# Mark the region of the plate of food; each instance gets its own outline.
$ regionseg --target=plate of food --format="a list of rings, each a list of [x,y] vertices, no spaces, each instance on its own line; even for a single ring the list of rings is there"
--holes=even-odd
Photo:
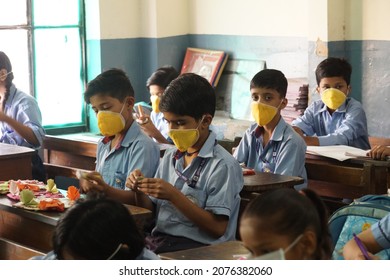
[[[37,198],[33,200],[35,201],[31,201],[25,204],[26,203],[21,202],[21,201],[13,204],[14,207],[21,208],[26,210],[35,211],[56,211],[63,212],[73,204],[73,202],[67,198]]]

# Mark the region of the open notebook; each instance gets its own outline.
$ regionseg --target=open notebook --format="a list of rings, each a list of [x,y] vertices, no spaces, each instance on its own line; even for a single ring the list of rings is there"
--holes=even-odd
[[[342,145],[336,145],[332,146],[307,146],[307,150],[306,153],[310,154],[323,156],[335,159],[341,161],[342,161],[353,158],[362,157],[367,157],[368,159],[367,152],[370,150],[363,150],[358,148]]]

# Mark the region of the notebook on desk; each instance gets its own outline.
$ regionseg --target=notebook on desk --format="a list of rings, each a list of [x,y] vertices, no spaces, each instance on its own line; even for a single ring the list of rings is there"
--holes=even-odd
[[[306,153],[316,155],[322,156],[335,159],[340,161],[344,161],[353,158],[363,157],[367,157],[368,159],[367,152],[370,150],[364,150],[357,148],[349,146],[341,145],[334,145],[332,146],[307,146],[307,150]]]

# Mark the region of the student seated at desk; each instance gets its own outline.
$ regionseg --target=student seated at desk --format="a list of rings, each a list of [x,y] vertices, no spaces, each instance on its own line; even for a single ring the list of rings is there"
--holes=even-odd
[[[304,139],[307,145],[314,146],[345,145],[351,146],[365,150],[370,149],[368,136],[366,115],[361,104],[353,98],[348,96],[351,91],[350,79],[352,71],[352,67],[345,59],[330,57],[321,62],[316,68],[317,92],[321,96],[321,100],[314,101],[305,111],[304,115],[293,121],[292,124],[294,128]]]
[[[385,249],[390,249],[390,213],[378,222],[374,224],[369,228],[358,234],[356,238],[360,239],[367,251],[369,258],[373,260],[378,259],[378,257],[373,255]],[[346,243],[343,249],[343,255],[346,260],[364,260],[366,259],[361,249],[356,242],[355,239],[352,239]]]
[[[178,77],[180,75],[175,68],[171,66],[165,66],[156,70],[148,79],[146,83],[146,86],[150,93],[150,98],[152,105],[152,111],[150,116],[144,115],[140,115],[137,121],[141,126],[141,128],[145,133],[151,137],[157,142],[161,143],[172,144],[171,140],[168,136],[168,123],[164,120],[163,113],[159,109],[159,104],[164,91],[171,81]]]
[[[138,124],[134,121],[132,113],[135,100],[134,97],[134,91],[129,79],[123,70],[117,69],[110,69],[100,74],[96,78],[89,82],[84,95],[85,102],[91,105],[97,116],[98,126],[101,133],[105,137],[98,141],[96,161],[96,171],[100,173],[106,183],[114,188],[125,189],[125,184],[127,176],[135,169],[140,169],[147,176],[153,176],[157,169],[160,158],[160,152],[157,144],[142,132]],[[97,172],[89,174],[91,176],[98,176]]]
[[[305,167],[305,161],[306,145],[302,138],[286,123],[280,113],[286,106],[288,101],[286,95],[288,82],[283,73],[280,71],[272,69],[266,69],[257,73],[253,78],[250,84],[250,89],[252,98],[251,111],[256,122],[248,128],[233,155],[240,163],[244,163],[246,167],[254,169],[261,172],[269,172],[277,174],[302,177],[306,182],[295,187],[300,190],[306,186],[307,178]]]
[[[332,250],[332,243],[328,225],[328,217],[325,205],[317,194],[309,189],[305,189],[299,192],[292,189],[281,188],[267,192],[257,197],[249,203],[242,216],[239,229],[243,244],[251,253],[251,259],[274,259],[301,260],[308,259],[327,260],[331,258]]]
[[[10,60],[6,54],[0,51],[0,142],[3,143],[27,147],[37,150],[32,159],[32,178],[41,181],[46,181],[46,176],[42,160],[39,155],[38,152],[42,144],[45,131],[42,125],[42,116],[37,102],[34,97],[19,90],[13,83],[14,76],[12,70],[12,66]],[[23,179],[32,179],[30,178],[20,178]]]
[[[236,160],[221,146],[217,144],[215,133],[209,130],[215,111],[216,99],[214,90],[206,79],[195,74],[189,73],[180,76],[169,85],[161,99],[160,109],[169,125],[169,134],[176,146],[166,151],[164,155],[154,178],[137,169],[131,173],[126,184],[132,191],[126,191],[110,188],[99,178],[94,178],[94,183],[87,186],[104,192],[109,196],[125,203],[140,206],[156,212],[156,222],[151,234],[148,238],[150,249],[158,253],[188,249],[235,239],[240,200],[240,194],[243,184],[243,177],[241,168]]]
[[[53,239],[53,250],[45,256],[34,257],[33,259],[53,260],[57,259],[62,260],[150,260],[160,259],[154,253],[145,248],[144,239],[137,229],[136,224],[128,209],[122,203],[103,197],[98,198],[88,198],[85,200],[80,199],[69,209],[64,214],[58,222],[54,231]]]

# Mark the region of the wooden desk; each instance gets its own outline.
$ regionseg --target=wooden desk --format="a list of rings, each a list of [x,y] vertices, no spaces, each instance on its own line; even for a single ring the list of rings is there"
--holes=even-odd
[[[43,144],[44,162],[47,163],[56,165],[89,170],[95,170],[96,152],[99,136],[92,136],[88,137],[81,134],[74,134],[72,135],[57,135],[59,136],[46,135],[43,140]]]
[[[98,140],[103,136],[101,136],[85,133],[81,134],[53,135],[46,135],[44,138],[43,143],[44,163],[54,166],[60,166],[88,170],[95,170],[96,153]],[[158,144],[160,151],[160,157],[164,155],[166,149],[174,145],[166,144]]]
[[[172,252],[163,253],[159,255],[161,259],[166,260],[235,260],[240,258],[240,256],[245,256],[249,254],[249,251],[244,247],[240,241],[228,241],[228,242],[191,249]]]
[[[369,194],[386,194],[390,184],[390,161],[380,161],[364,158],[360,158],[341,161],[325,157],[306,154],[306,169],[308,177],[308,187],[314,190],[321,196],[337,198],[347,198],[354,199]]]
[[[13,241],[46,253],[52,249],[51,241],[52,234],[57,223],[57,222],[63,213],[57,212],[50,212],[30,211],[18,208],[12,206],[15,202],[9,199],[4,195],[0,195],[0,237],[6,238]],[[150,210],[134,206],[126,205],[133,216],[137,225],[143,225],[144,221],[152,217],[152,213]]]
[[[19,179],[32,179],[32,157],[36,151],[30,148],[20,146],[0,143],[0,180],[5,181],[12,179],[16,180]]]
[[[259,172],[254,175],[244,175],[244,185],[242,190],[240,194],[241,196],[241,206],[242,210],[246,207],[247,203],[258,195],[267,191],[280,188],[292,188],[296,185],[304,183],[304,179],[299,177],[293,176],[289,176],[271,173]]]

